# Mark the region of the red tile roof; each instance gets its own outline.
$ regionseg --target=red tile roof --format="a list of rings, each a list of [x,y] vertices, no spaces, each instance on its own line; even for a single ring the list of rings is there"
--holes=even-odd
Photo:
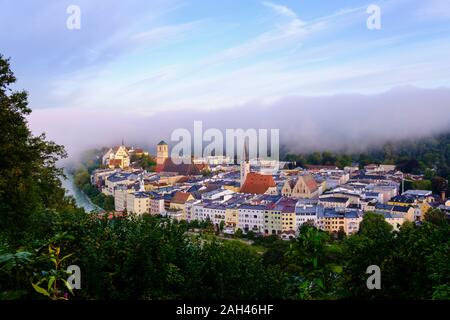
[[[181,204],[185,204],[184,203],[189,200],[188,199],[191,195],[190,193],[184,192],[178,192],[177,191],[171,200],[171,203]]]
[[[245,181],[240,191],[242,193],[260,194],[264,194],[270,187],[275,187],[276,185],[274,180],[271,175],[264,175],[256,173],[250,172],[252,173],[248,173]]]
[[[120,167],[122,164],[122,160],[120,159],[110,159],[109,165],[110,164],[112,166],[116,167]]]
[[[318,185],[317,183],[312,176],[313,175],[307,174],[302,176],[303,180],[305,183],[307,187],[310,191],[311,192],[313,192],[318,189]]]

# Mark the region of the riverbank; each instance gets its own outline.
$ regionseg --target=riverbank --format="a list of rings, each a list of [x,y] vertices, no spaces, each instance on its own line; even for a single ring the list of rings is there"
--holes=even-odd
[[[76,202],[78,206],[84,209],[88,212],[95,211],[99,212],[104,210],[99,206],[93,203],[87,195],[83,191],[78,188],[74,182],[74,176],[66,170],[64,172],[67,178],[68,179],[62,179],[62,185],[66,190],[66,194],[74,197]]]

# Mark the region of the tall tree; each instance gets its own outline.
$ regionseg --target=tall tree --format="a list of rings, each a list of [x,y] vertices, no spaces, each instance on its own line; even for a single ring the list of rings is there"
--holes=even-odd
[[[0,129],[1,133],[0,140],[0,229],[4,229],[16,237],[21,233],[28,221],[29,216],[38,210],[45,208],[58,206],[64,197],[64,191],[61,187],[60,177],[62,173],[61,169],[57,168],[56,163],[59,159],[66,156],[64,148],[46,139],[44,134],[37,136],[33,136],[28,126],[26,118],[31,112],[28,103],[26,91],[14,91],[10,86],[17,81],[10,67],[9,60],[5,59],[0,54]]]

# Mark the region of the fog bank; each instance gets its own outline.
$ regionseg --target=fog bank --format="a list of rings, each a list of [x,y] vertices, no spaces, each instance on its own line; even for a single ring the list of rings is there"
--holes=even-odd
[[[291,152],[304,152],[328,150],[333,151],[359,151],[391,141],[420,138],[450,130],[450,88],[426,89],[407,87],[393,89],[384,93],[372,95],[345,94],[315,97],[289,96],[269,104],[256,101],[242,105],[207,111],[185,110],[174,112],[161,111],[151,116],[136,115],[126,111],[111,113],[106,106],[103,111],[80,109],[46,109],[34,110],[29,118],[30,126],[35,134],[46,132],[48,138],[66,146],[70,158],[74,159],[81,152],[90,148],[117,145],[124,139],[127,145],[140,146],[154,152],[156,143],[165,139],[170,145],[170,135],[175,128],[186,128],[192,132],[195,120],[203,120],[203,129],[216,128],[223,130],[241,128],[269,129],[274,128],[280,130],[280,142]]]

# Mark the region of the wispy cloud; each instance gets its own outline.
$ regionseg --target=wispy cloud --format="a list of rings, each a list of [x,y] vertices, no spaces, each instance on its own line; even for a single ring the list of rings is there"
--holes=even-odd
[[[169,25],[157,27],[132,35],[131,38],[133,41],[144,42],[148,44],[159,42],[172,40],[177,37],[184,35],[188,32],[193,31],[195,27],[198,27],[202,21],[193,21],[191,22],[174,25]]]
[[[382,8],[383,30],[371,31],[366,28],[366,1],[352,0],[353,7],[342,9],[333,1],[316,6],[315,1],[302,5],[302,11],[294,12],[299,0],[283,0],[283,5],[270,1],[226,2],[206,5],[195,0],[180,6],[178,0],[171,0],[172,4],[166,8],[166,1],[156,0],[144,4],[137,0],[130,0],[131,7],[118,0],[114,2],[114,13],[103,23],[97,23],[106,17],[98,3],[81,0],[83,17],[93,17],[83,21],[81,31],[70,33],[64,29],[65,7],[56,3],[48,10],[37,5],[31,9],[45,10],[44,17],[50,18],[62,13],[60,20],[38,28],[31,30],[31,24],[26,24],[26,33],[19,28],[11,28],[12,35],[0,35],[0,49],[6,48],[19,68],[19,85],[30,90],[31,107],[76,108],[101,114],[124,110],[138,116],[153,114],[162,109],[173,111],[176,118],[181,110],[212,110],[246,104],[255,101],[265,104],[292,94],[323,95],[347,92],[375,93],[400,85],[431,87],[450,85],[450,62],[445,54],[450,50],[448,28],[441,18],[433,18],[433,14],[445,15],[446,2],[434,0],[429,4],[418,0],[381,0],[377,2]],[[20,3],[17,10],[0,14],[11,22],[11,17],[27,15]],[[414,14],[417,10],[428,15],[427,21],[416,21]],[[46,21],[40,14],[30,21]]]
[[[275,11],[279,15],[291,18],[297,18],[297,14],[291,9],[289,7],[272,3],[272,2],[265,1],[261,3],[266,7],[270,8]]]

